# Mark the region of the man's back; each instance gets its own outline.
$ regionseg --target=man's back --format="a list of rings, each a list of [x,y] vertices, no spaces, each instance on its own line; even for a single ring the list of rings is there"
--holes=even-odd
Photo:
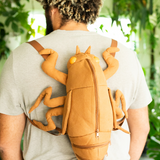
[[[2,113],[12,115],[17,115],[24,113],[30,118],[40,121],[46,124],[45,115],[49,108],[42,103],[41,103],[39,107],[30,114],[28,112],[41,92],[46,88],[50,86],[52,87],[52,98],[66,95],[65,86],[50,77],[43,72],[41,68],[41,65],[44,60],[30,44],[25,43],[16,49],[11,55],[7,61],[1,78],[1,89],[4,93],[0,98],[0,103],[7,107],[0,108]],[[67,73],[67,63],[70,57],[75,54],[77,44],[83,53],[91,45],[91,53],[98,57],[100,60],[100,64],[103,70],[107,67],[105,62],[102,57],[102,53],[111,45],[111,39],[101,36],[96,33],[84,31],[73,31],[57,30],[46,36],[37,40],[44,48],[50,48],[56,51],[59,56],[57,62],[56,69],[61,71]],[[118,59],[120,65],[118,71],[107,82],[108,86],[112,91],[113,95],[117,89],[121,90],[125,97],[127,110],[129,108],[139,108],[147,105],[150,101],[150,96],[141,68],[134,52],[126,48],[122,45],[118,43],[118,48],[120,48],[120,52],[116,53],[115,59]],[[59,136],[54,136],[40,130],[32,125],[27,121],[24,137],[24,160],[38,160],[42,159],[49,160],[67,160],[76,159],[76,158],[73,152],[67,135]],[[108,152],[108,159],[129,160],[130,158],[128,154],[129,150],[129,142],[130,136],[120,131],[113,131],[111,139],[111,145]],[[53,117],[56,126],[61,128],[62,120],[62,115],[57,117]],[[129,129],[125,120],[123,128]]]

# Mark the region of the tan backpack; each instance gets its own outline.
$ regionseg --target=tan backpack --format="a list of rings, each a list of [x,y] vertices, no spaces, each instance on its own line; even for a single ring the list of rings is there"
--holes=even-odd
[[[113,130],[117,130],[119,129],[127,133],[129,133],[128,131],[124,130],[121,126],[125,118],[127,118],[127,113],[125,103],[125,99],[121,91],[117,90],[115,94],[115,101],[112,96],[111,91],[107,86],[106,80],[110,78],[117,70],[119,66],[118,62],[113,56],[119,49],[116,47],[118,42],[114,41],[112,42],[112,46],[104,51],[103,57],[108,66],[103,72],[99,64],[99,59],[90,53],[90,46],[85,53],[81,53],[79,48],[77,45],[76,54],[71,57],[67,65],[68,71],[68,75],[57,70],[55,67],[58,56],[57,52],[56,52],[51,49],[45,49],[36,41],[30,42],[30,44],[36,48],[40,55],[42,55],[46,60],[42,63],[42,68],[45,73],[51,77],[65,85],[66,85],[66,90],[67,96],[55,98],[51,99],[52,90],[51,86],[43,91],[38,98],[35,103],[31,108],[29,112],[30,114],[39,105],[44,97],[44,104],[52,108],[46,114],[46,118],[49,125],[45,126],[40,122],[36,121],[37,120],[30,121],[32,124],[45,131],[50,131],[56,129],[63,135],[67,133],[70,139],[72,146],[74,152],[78,160],[102,160],[107,153],[109,142],[110,144],[111,132]],[[59,115],[63,115],[62,129],[56,128],[55,124],[52,119],[52,116],[57,116]],[[122,104],[122,110],[118,107],[120,103],[120,99]],[[63,105],[65,107],[56,107]],[[117,119],[121,119],[118,123]]]

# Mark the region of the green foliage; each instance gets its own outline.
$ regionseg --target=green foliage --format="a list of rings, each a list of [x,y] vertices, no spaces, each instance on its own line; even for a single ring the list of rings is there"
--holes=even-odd
[[[115,21],[117,25],[121,27],[121,30],[125,37],[129,38],[128,39],[127,41],[130,41],[130,37],[134,31],[134,33],[137,33],[138,31],[140,38],[142,35],[142,30],[149,29],[147,30],[151,31],[151,40],[150,40],[152,43],[155,47],[158,39],[155,37],[155,33],[153,32],[155,27],[160,27],[160,6],[156,6],[154,10],[153,9],[153,0],[140,0],[136,1],[132,0],[113,0],[113,13],[110,13],[110,16],[112,20],[112,25],[114,21]],[[125,34],[124,30],[123,30],[120,18],[124,18],[122,17],[128,18],[130,21],[131,22],[126,25],[131,28],[130,32],[129,34]],[[153,23],[153,19],[154,17],[154,21]]]
[[[155,160],[159,160],[160,158],[160,151],[159,147],[160,149],[160,144],[155,141],[157,139],[153,140],[151,139],[149,143],[148,144],[149,149],[148,149],[147,153],[149,156],[150,157],[151,157]],[[154,151],[153,149],[154,147]]]
[[[148,138],[147,149],[147,155],[155,160],[159,160],[160,158],[160,98],[159,100],[160,94],[160,90],[158,89],[159,87],[155,82],[155,80],[153,80],[150,89],[151,94],[153,98],[153,101],[149,104],[148,109],[149,107],[149,116],[150,130]],[[143,67],[144,72],[145,74],[145,70]]]
[[[143,72],[146,77],[146,71],[144,67],[142,67]]]
[[[148,148],[147,152],[148,156],[154,159],[155,160],[159,160],[160,158],[160,103],[156,102],[155,101],[154,99],[151,104],[149,106],[149,116],[150,126],[150,130],[148,142],[147,147]],[[156,92],[156,88],[152,93],[154,95],[155,95],[157,91]],[[158,95],[160,94],[159,92]]]
[[[24,133],[21,140],[21,149],[23,152],[23,145],[24,137]]]
[[[103,30],[104,25],[102,23],[99,28],[101,29],[102,32]]]
[[[34,24],[35,19],[32,18],[31,20],[31,24],[29,26],[29,30],[26,35],[26,40],[29,40],[30,36],[36,37],[35,36],[35,31],[36,30],[32,29],[33,22]]]
[[[153,14],[152,13],[152,10],[153,4],[152,0],[150,0],[150,3],[148,8],[147,9],[147,5],[148,7],[147,2],[146,0],[140,0],[136,1],[132,0],[113,0],[113,13],[111,14],[112,22],[116,21],[116,24],[120,26],[123,33],[128,39],[127,41],[129,41],[132,33],[134,32],[136,33],[139,29],[139,34],[141,35],[141,33],[142,29],[146,29],[147,24],[148,26],[149,20],[149,15]],[[130,34],[125,34],[122,27],[121,22],[119,19],[121,17],[129,18],[130,22],[127,26],[131,28],[130,33]],[[139,28],[138,30],[137,27],[139,24]]]
[[[121,26],[121,30],[125,37],[129,39],[126,41],[130,41],[130,37],[134,31],[138,35],[140,40],[143,35],[143,39],[145,37],[150,40],[145,42],[146,43],[147,42],[147,46],[149,46],[150,50],[150,57],[151,61],[150,70],[150,87],[153,100],[153,101],[149,106],[150,131],[148,139],[148,150],[147,154],[152,158],[156,160],[160,160],[160,99],[159,101],[160,93],[155,78],[156,73],[155,56],[155,50],[158,45],[158,38],[156,35],[156,29],[160,27],[160,7],[159,5],[155,6],[153,0],[113,0],[113,13],[109,13],[112,20],[112,25],[115,20],[117,26]],[[127,18],[131,21],[127,25],[131,29],[129,34],[125,34],[121,24],[120,18],[124,18],[123,17]],[[146,74],[145,69],[143,69],[145,74]]]
[[[9,49],[6,45],[6,43],[4,39],[5,38],[5,34],[6,36],[7,34],[5,30],[5,25],[4,27],[3,23],[0,22],[0,60],[2,57],[7,58],[8,58],[9,54]]]
[[[45,36],[46,34],[46,28],[42,27],[43,26],[38,26],[38,28],[37,32],[42,35]]]
[[[2,57],[7,58],[9,54],[9,48],[7,48],[5,40],[5,36],[8,35],[8,30],[14,34],[15,36],[24,34],[25,32],[26,34],[26,42],[30,37],[31,35],[35,36],[35,32],[32,28],[32,23],[30,26],[28,23],[29,12],[24,10],[25,5],[22,5],[20,1],[18,0],[6,0],[8,1],[3,0],[1,1],[0,2],[0,15],[5,21],[0,20],[0,60]],[[30,1],[28,0],[27,0],[28,2]]]

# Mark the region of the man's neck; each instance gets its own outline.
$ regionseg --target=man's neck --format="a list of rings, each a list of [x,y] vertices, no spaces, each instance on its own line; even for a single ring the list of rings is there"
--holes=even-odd
[[[79,23],[72,21],[73,22],[69,22],[65,25],[59,28],[61,30],[76,30],[89,31],[87,28],[87,25],[83,23]]]

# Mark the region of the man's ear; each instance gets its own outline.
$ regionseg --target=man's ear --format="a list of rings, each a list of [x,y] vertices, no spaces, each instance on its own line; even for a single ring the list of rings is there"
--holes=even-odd
[[[55,15],[58,11],[58,8],[52,8],[50,11],[51,16]]]
[[[60,28],[61,20],[60,14],[58,8],[51,8],[50,11],[50,16],[52,24],[53,30],[59,29]]]

